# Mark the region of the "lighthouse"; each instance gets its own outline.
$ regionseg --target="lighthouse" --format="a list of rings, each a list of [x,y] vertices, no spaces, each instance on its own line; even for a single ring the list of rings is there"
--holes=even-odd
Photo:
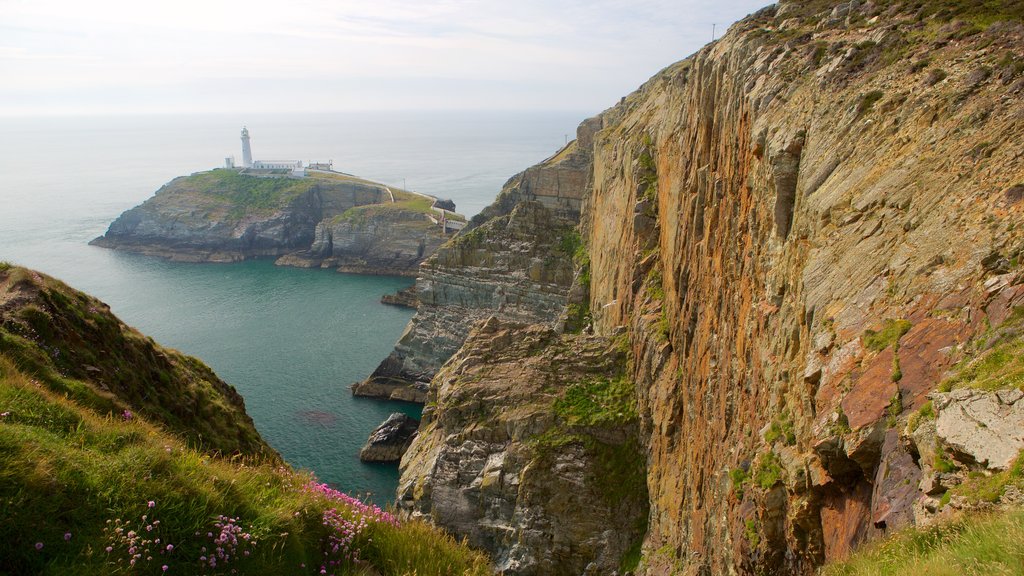
[[[243,166],[247,168],[252,168],[252,157],[249,132],[248,133],[247,127],[243,127],[241,134],[242,148],[242,154]]]

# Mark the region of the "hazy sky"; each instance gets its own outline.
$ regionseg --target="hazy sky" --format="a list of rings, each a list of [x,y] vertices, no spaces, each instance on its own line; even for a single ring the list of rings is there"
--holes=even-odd
[[[688,55],[710,40],[713,22],[721,33],[727,25],[767,4],[770,0],[371,0],[292,0],[287,2],[262,0],[0,0],[0,115],[207,112],[304,112],[376,109],[526,109],[596,111],[606,108],[665,66]]]

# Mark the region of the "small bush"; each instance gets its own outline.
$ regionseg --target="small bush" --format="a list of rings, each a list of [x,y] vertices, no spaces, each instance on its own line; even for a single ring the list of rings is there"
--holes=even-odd
[[[926,420],[930,420],[935,418],[935,415],[932,401],[928,400],[923,404],[919,410],[913,413],[908,420],[908,429],[910,433],[912,433],[917,430],[921,423]]]
[[[776,454],[772,450],[762,454],[759,459],[755,468],[753,480],[755,484],[766,490],[770,489],[783,479],[783,471],[781,462]]]
[[[779,440],[783,441],[784,445],[791,446],[796,444],[796,437],[792,418],[788,410],[784,410],[780,416],[772,421],[764,436],[765,442],[770,445]]]
[[[939,68],[932,68],[929,72],[925,78],[924,82],[928,87],[933,86],[945,79],[949,75],[945,71]]]
[[[934,460],[934,466],[935,470],[941,473],[951,473],[957,470],[956,466],[937,442],[935,447]]]
[[[729,475],[733,491],[736,496],[737,500],[742,500],[745,492],[744,485],[750,481],[750,475],[748,471],[742,468],[734,468],[730,470]]]
[[[870,112],[876,103],[884,97],[884,92],[878,90],[874,90],[862,96],[857,107],[857,115],[860,116]]]

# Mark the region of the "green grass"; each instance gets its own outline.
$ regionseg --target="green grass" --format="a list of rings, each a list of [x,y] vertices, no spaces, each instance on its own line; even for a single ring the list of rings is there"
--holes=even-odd
[[[226,454],[276,456],[262,440],[244,409],[242,399],[232,387],[221,380],[201,361],[162,347],[119,321],[102,302],[75,290],[54,279],[23,268],[11,268],[0,273],[0,289],[19,295],[19,305],[8,307],[0,316],[0,351],[42,386],[100,414],[118,414],[127,409],[160,423],[198,449]]]
[[[208,532],[218,532],[214,524],[220,514],[238,519],[236,524],[255,539],[248,557],[240,556],[221,568],[236,568],[242,573],[317,573],[331,533],[323,524],[323,513],[332,508],[351,521],[365,516],[369,524],[354,541],[364,559],[381,574],[489,574],[485,559],[430,528],[418,523],[393,524],[385,513],[363,509],[361,505],[320,490],[308,490],[312,477],[264,460],[252,458],[219,459],[197,451],[140,417],[128,418],[98,414],[40,385],[5,356],[0,354],[0,452],[0,557],[5,558],[4,569],[13,574],[88,574],[111,573],[157,574],[164,563],[172,568],[167,573],[201,574],[202,547],[213,548]],[[162,540],[160,547],[150,544],[151,563],[141,559],[133,570],[127,567],[127,544],[112,532],[117,523],[142,534],[146,524],[155,527],[149,534]],[[336,573],[361,573],[358,565],[347,565]],[[163,547],[169,543],[175,547],[169,554]]]
[[[317,178],[266,178],[244,175],[230,169],[216,169],[206,172],[202,172],[174,181],[170,186],[182,190],[188,190],[229,205],[232,217],[241,217],[248,213],[267,213],[287,206],[291,201],[314,188],[317,184]]]
[[[1024,510],[1003,512],[962,518],[928,528],[906,530],[891,537],[868,546],[845,561],[827,565],[820,571],[823,576],[970,576],[1023,574],[1024,567]]]
[[[871,330],[867,330],[863,333],[862,338],[865,348],[872,351],[878,352],[898,343],[899,339],[911,329],[912,325],[909,321],[901,319],[884,319],[882,330],[877,331]]]
[[[967,479],[961,484],[956,486],[950,490],[951,494],[963,496],[971,505],[977,505],[981,503],[995,503],[999,501],[1009,486],[1015,486],[1019,488],[1024,488],[1024,457],[1018,456],[1008,469],[994,474],[988,475],[979,472],[969,474]]]
[[[943,393],[959,388],[966,388],[991,391],[1003,389],[1018,388],[1024,390],[1024,307],[1016,307],[1005,321],[995,329],[991,328],[974,340],[966,357],[958,363],[952,376],[942,381],[937,389]]]
[[[1024,389],[1024,340],[1017,340],[1010,342],[1004,343],[984,352],[976,358],[966,363],[962,370],[954,376],[946,380],[940,385],[940,389],[947,391],[957,388],[968,388],[984,390],[995,390],[1013,388]]]
[[[613,379],[596,379],[574,384],[568,387],[563,396],[555,400],[553,408],[556,415],[571,426],[608,426],[623,425],[635,420],[637,416],[633,384],[628,378],[621,376]]]

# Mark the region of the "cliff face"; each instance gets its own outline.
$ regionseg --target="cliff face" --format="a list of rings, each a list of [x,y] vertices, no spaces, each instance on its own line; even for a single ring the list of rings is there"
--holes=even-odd
[[[1024,35],[1018,3],[838,3],[794,0],[764,10],[736,24],[724,38],[663,71],[612,109],[583,125],[575,150],[588,177],[572,181],[582,202],[582,228],[590,262],[576,258],[578,278],[586,281],[595,337],[628,341],[627,379],[634,384],[646,466],[650,513],[640,570],[646,574],[807,573],[868,539],[911,524],[927,524],[958,505],[957,484],[969,485],[968,473],[996,474],[1021,444],[1002,433],[997,457],[978,450],[993,439],[963,428],[973,419],[1010,431],[1018,411],[1014,372],[984,385],[989,392],[936,393],[952,375],[988,345],[992,333],[1013,335],[1024,293],[1021,271],[1024,170],[1018,143],[1024,133],[1024,60],[1018,54]],[[484,492],[446,462],[473,430],[494,428],[517,404],[517,386],[542,379],[537,375],[482,381],[502,392],[477,393],[479,420],[447,420],[444,397],[475,388],[448,375],[477,344],[471,339],[431,383],[437,411],[404,460],[401,496],[408,507],[491,550],[502,563],[518,545],[543,558],[544,544],[529,543],[524,524],[513,525],[508,539],[482,539],[481,528],[462,523],[469,510],[490,519]],[[436,298],[429,316],[438,324],[396,348],[391,371],[426,378],[460,344],[464,328],[442,337],[436,353],[428,339],[468,319]],[[435,262],[430,271],[448,286],[465,285],[473,275]],[[530,197],[505,194],[483,216],[513,212]],[[580,536],[562,529],[555,538],[579,543]],[[517,438],[502,435],[497,442],[512,452]],[[539,351],[521,354],[524,365]]]
[[[1024,128],[1019,59],[1012,51],[1022,40],[1020,21],[977,28],[882,3],[834,9],[815,2],[786,2],[742,21],[721,40],[660,74],[604,116],[604,127],[595,140],[593,189],[584,220],[592,262],[591,305],[597,334],[629,331],[641,417],[648,435],[648,481],[652,508],[645,550],[648,572],[660,573],[679,562],[717,574],[733,569],[782,573],[807,572],[871,536],[927,518],[912,512],[921,494],[887,480],[894,469],[913,487],[923,472],[899,438],[905,416],[921,407],[973,335],[1004,320],[1022,290],[1017,276],[1004,277],[1022,246],[1019,184],[1024,176],[1017,146]]]
[[[259,177],[239,174],[232,170],[215,170],[174,179],[141,205],[125,212],[111,224],[106,234],[92,244],[183,261],[231,262],[256,257],[279,257],[278,264],[308,267],[333,267],[346,272],[415,275],[418,265],[448,237],[431,216],[429,199],[351,177],[313,172],[305,178]]]
[[[402,461],[402,477],[398,495],[399,507],[407,516],[424,518],[468,540],[470,545],[489,551],[498,570],[510,575],[609,574],[618,569],[623,556],[640,542],[647,515],[642,456],[631,384],[622,377],[625,355],[602,338],[559,334],[547,327],[503,324],[493,317],[474,330],[462,348],[435,377],[418,437]]]
[[[422,264],[416,286],[418,310],[394,349],[367,380],[352,387],[355,394],[421,401],[426,399],[426,386],[442,364],[461,347],[472,327],[491,316],[515,323],[555,323],[569,300],[574,276],[573,253],[577,236],[574,230],[589,177],[590,149],[574,143],[551,158],[509,179],[495,203],[476,216],[470,226]],[[578,141],[592,141],[595,125],[586,123],[578,130]]]
[[[279,462],[279,456],[264,442],[246,413],[242,396],[199,360],[162,347],[119,321],[105,304],[54,279],[30,270],[0,265],[0,354],[54,393],[65,395],[84,407],[119,418],[130,419],[133,414],[162,425],[173,434],[179,435],[198,449],[230,455],[258,456],[272,463]]]

